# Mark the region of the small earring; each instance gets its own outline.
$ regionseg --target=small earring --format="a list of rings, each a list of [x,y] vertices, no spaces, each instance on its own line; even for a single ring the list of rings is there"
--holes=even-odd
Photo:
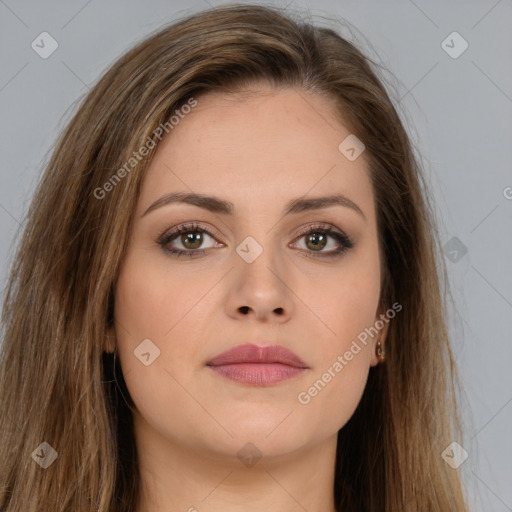
[[[378,341],[376,347],[376,354],[380,363],[384,362],[386,358],[385,355],[385,349],[383,343],[382,345],[380,341]]]

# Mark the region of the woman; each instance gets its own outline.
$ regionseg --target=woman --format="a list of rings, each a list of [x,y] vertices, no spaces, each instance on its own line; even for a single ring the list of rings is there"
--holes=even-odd
[[[4,512],[39,510],[155,511],[159,510],[464,511],[466,507],[458,473],[446,464],[440,454],[461,435],[454,400],[454,366],[447,336],[444,305],[436,263],[437,240],[429,200],[406,131],[368,59],[356,47],[333,31],[297,21],[272,8],[232,4],[200,13],[160,30],[123,56],[92,89],[61,136],[33,200],[5,298],[1,375],[0,505]]]

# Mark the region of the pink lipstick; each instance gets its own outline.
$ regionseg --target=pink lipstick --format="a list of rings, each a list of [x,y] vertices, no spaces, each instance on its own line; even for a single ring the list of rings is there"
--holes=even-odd
[[[245,344],[233,348],[215,357],[205,365],[217,373],[230,380],[255,386],[268,386],[299,375],[309,368],[297,355],[284,347],[276,345],[262,347],[252,344]]]

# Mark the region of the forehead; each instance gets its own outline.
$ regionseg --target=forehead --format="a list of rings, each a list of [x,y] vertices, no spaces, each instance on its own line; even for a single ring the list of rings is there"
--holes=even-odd
[[[339,144],[351,134],[332,102],[325,98],[294,89],[274,89],[266,88],[235,93],[208,93],[197,97],[197,105],[186,114],[182,114],[170,133],[163,137],[147,170],[140,197],[140,210],[163,194],[175,191],[214,195],[227,198],[234,203],[236,211],[242,212],[245,207],[260,205],[267,208],[280,207],[291,198],[341,193],[364,205],[369,214],[373,215],[373,194],[364,153],[352,162],[339,149]]]

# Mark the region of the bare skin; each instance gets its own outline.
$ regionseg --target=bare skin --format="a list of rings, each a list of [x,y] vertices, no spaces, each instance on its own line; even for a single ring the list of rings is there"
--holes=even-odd
[[[116,289],[115,342],[128,388],[137,409],[133,418],[143,489],[137,512],[201,511],[334,512],[333,487],[337,431],[350,419],[362,395],[371,366],[378,364],[374,344],[385,339],[387,324],[333,377],[307,404],[298,400],[350,347],[355,337],[379,319],[380,265],[374,198],[364,154],[350,162],[337,147],[350,134],[327,99],[291,89],[273,90],[263,86],[252,94],[208,94],[198,98],[198,104],[159,145],[143,183],[130,240]],[[296,376],[266,387],[230,381],[205,365],[212,357],[243,343],[286,346],[307,363],[308,368]],[[155,201],[172,192],[190,192],[215,196],[234,203],[233,216],[182,203],[165,204],[144,214]],[[319,197],[342,193],[363,212],[341,205],[283,215],[284,206],[293,199]],[[188,241],[179,235],[163,247],[158,243],[160,235],[191,221],[210,232],[197,244],[197,231],[189,229]],[[329,235],[316,245],[314,231],[321,227],[347,234],[354,246],[339,254],[325,257],[344,245]],[[147,367],[133,352],[147,338],[161,353]],[[253,252],[255,246],[244,245],[250,236],[263,250],[250,264],[236,250],[239,246]],[[165,248],[197,253],[192,257],[171,255]],[[302,234],[311,226],[313,234]]]

